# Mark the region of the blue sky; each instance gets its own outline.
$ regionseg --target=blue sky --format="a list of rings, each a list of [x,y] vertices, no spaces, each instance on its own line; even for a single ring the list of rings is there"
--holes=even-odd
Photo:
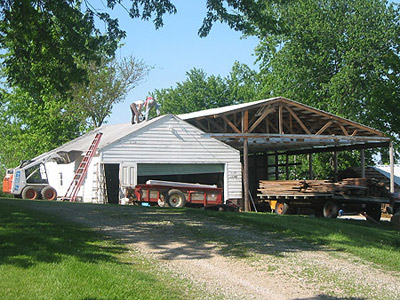
[[[131,55],[138,59],[142,59],[147,64],[154,67],[147,78],[137,87],[131,91],[124,101],[114,106],[111,116],[106,120],[108,124],[113,124],[130,122],[130,115],[129,104],[135,100],[144,99],[148,93],[158,89],[173,87],[178,83],[185,80],[185,73],[194,67],[203,69],[209,75],[217,75],[226,76],[230,71],[235,61],[248,64],[250,67],[254,67],[254,49],[258,43],[256,38],[250,38],[242,39],[240,33],[233,30],[224,24],[215,24],[208,37],[202,38],[198,37],[197,32],[201,25],[206,12],[205,1],[201,0],[175,0],[174,3],[178,11],[176,15],[165,15],[163,28],[156,30],[151,21],[131,20],[125,11],[119,8],[111,13],[113,17],[118,17],[121,29],[125,30],[127,34],[123,47],[117,51],[117,57],[125,57]],[[100,3],[96,8],[102,8]]]

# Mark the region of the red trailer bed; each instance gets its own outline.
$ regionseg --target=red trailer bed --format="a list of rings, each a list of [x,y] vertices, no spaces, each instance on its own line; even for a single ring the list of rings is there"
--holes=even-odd
[[[223,204],[222,194],[223,192],[223,188],[219,188],[214,185],[207,185],[186,183],[150,180],[144,184],[137,184],[133,190],[127,192],[130,194],[126,196],[131,199],[133,195],[133,202],[156,204],[160,206],[168,206],[178,208],[184,207],[187,204],[201,205],[205,207],[210,206],[217,206]]]

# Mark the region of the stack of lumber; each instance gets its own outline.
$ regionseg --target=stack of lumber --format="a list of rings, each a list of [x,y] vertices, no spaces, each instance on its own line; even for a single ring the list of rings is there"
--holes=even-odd
[[[307,193],[331,193],[334,184],[330,181],[324,180],[302,180],[298,181],[294,180],[280,181],[281,180],[272,181],[260,180],[260,186],[259,191],[263,194],[286,195],[297,195]]]
[[[325,180],[292,180],[282,181],[278,180],[274,181],[260,180],[258,191],[265,195],[294,195],[317,194],[335,194],[382,197],[388,197],[389,195],[386,189],[382,183],[380,183],[373,179],[361,178],[347,178],[335,183],[333,181]]]

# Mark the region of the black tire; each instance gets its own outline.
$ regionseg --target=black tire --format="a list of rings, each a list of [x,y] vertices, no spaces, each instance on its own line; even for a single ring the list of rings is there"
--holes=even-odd
[[[46,200],[56,200],[57,196],[57,194],[56,190],[52,187],[51,186],[47,186],[43,188],[41,192],[42,198]]]
[[[289,210],[289,205],[283,201],[277,201],[275,208],[275,213],[279,215],[287,214]]]
[[[327,201],[324,206],[323,209],[323,216],[326,218],[337,218],[338,214],[338,210],[339,210],[338,206],[335,202],[329,201]]]
[[[168,196],[166,202],[170,207],[175,208],[182,208],[185,206],[186,202],[185,196],[183,192],[179,190],[175,189],[171,189],[168,193]]]
[[[381,204],[379,203],[370,203],[366,205],[365,212],[367,215],[376,221],[380,221],[381,217]]]
[[[23,199],[34,200],[39,198],[39,194],[36,188],[35,188],[31,186],[26,186],[23,190],[21,194],[21,195]]]

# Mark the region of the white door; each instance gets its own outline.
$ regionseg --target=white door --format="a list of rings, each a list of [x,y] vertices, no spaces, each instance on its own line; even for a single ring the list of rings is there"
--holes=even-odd
[[[120,182],[121,188],[125,189],[127,187],[135,187],[136,183],[137,183],[136,172],[136,164],[129,164],[121,163],[120,166]]]

